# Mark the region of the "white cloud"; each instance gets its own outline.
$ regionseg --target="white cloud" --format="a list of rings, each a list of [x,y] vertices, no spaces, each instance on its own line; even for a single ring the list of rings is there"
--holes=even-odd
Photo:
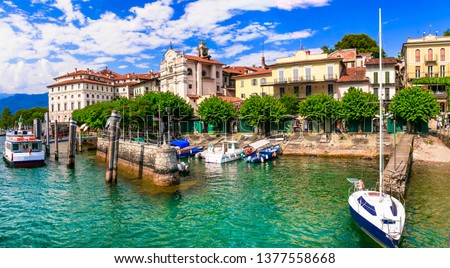
[[[244,55],[240,57],[234,62],[229,65],[244,66],[253,66],[251,65],[259,66],[261,65],[261,61],[262,55],[260,52],[254,52],[256,53],[252,53]],[[266,64],[273,64],[277,58],[287,57],[296,52],[292,51],[274,50],[269,50],[264,52],[264,55]]]
[[[311,37],[314,33],[315,32],[310,29],[306,29],[306,30],[292,32],[281,34],[271,34],[268,38],[267,43],[282,41],[299,40],[299,39]]]
[[[3,3],[11,7],[16,8],[17,8],[17,5],[12,2],[13,1],[5,0],[7,1],[3,1]]]
[[[79,10],[75,10],[71,0],[55,0],[55,4],[51,5],[61,10],[64,14],[62,17],[67,22],[79,21],[82,25],[85,21],[85,17]]]
[[[245,51],[250,50],[252,47],[240,44],[234,44],[236,45],[228,46],[227,46],[221,54],[221,58],[226,58],[233,57],[244,52]]]

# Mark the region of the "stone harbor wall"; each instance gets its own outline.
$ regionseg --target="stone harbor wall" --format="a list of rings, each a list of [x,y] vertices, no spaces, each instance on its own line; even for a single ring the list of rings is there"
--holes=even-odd
[[[178,185],[180,182],[178,171],[176,155],[176,150],[171,148],[164,148],[145,144],[126,141],[119,141],[119,148],[118,156],[119,160],[119,169],[121,169],[137,174],[139,178],[152,181],[155,184],[159,186],[165,186]],[[100,138],[97,140],[97,156],[106,159],[109,140]]]

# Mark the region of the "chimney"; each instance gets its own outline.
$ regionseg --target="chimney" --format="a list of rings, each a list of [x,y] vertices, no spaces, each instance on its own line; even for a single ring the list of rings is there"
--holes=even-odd
[[[308,50],[304,51],[306,52],[306,55],[310,55],[310,51]]]
[[[75,68],[75,72],[77,72],[77,68]]]
[[[266,68],[265,58],[266,57],[262,56],[261,63],[261,68],[265,68],[264,69]]]

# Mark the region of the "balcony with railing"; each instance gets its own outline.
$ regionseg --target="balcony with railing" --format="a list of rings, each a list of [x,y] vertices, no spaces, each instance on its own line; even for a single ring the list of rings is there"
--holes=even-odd
[[[406,75],[406,79],[411,80],[419,78],[437,78],[450,77],[450,71],[447,71],[443,72],[440,71],[436,72],[431,72],[433,73],[425,72],[408,72]]]
[[[423,57],[425,63],[436,63],[438,58],[437,54],[433,55],[424,55],[424,59]]]
[[[319,79],[318,78],[317,80],[315,75],[310,75],[312,76],[301,76],[292,78],[292,77],[279,78],[275,78],[273,81],[273,83],[268,82],[268,84],[276,85],[293,84],[304,83],[315,82],[319,82],[328,81],[324,75],[323,80]]]

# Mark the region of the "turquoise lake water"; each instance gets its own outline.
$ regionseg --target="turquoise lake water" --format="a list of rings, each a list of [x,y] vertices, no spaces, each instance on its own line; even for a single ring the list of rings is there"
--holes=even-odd
[[[104,182],[105,173],[104,164],[97,159],[94,151],[76,155],[76,170],[67,170],[63,153],[59,163],[49,159],[47,166],[33,169],[9,168],[4,161],[0,161],[0,247],[77,248],[107,247],[206,248],[248,248],[313,247],[366,248],[379,247],[354,224],[348,211],[347,198],[349,185],[346,177],[364,177],[368,187],[376,185],[378,166],[377,161],[353,159],[340,159],[282,156],[275,161],[255,164],[250,164],[239,161],[219,165],[205,164],[203,160],[193,159],[189,163],[192,175],[183,179],[180,187],[160,188],[122,172],[119,177],[117,185],[109,185]],[[406,207],[407,217],[404,235],[400,246],[418,248],[447,247],[449,234],[450,196],[449,192],[450,165],[433,166],[415,163],[408,186]],[[3,146],[3,136],[0,140],[0,151]]]

